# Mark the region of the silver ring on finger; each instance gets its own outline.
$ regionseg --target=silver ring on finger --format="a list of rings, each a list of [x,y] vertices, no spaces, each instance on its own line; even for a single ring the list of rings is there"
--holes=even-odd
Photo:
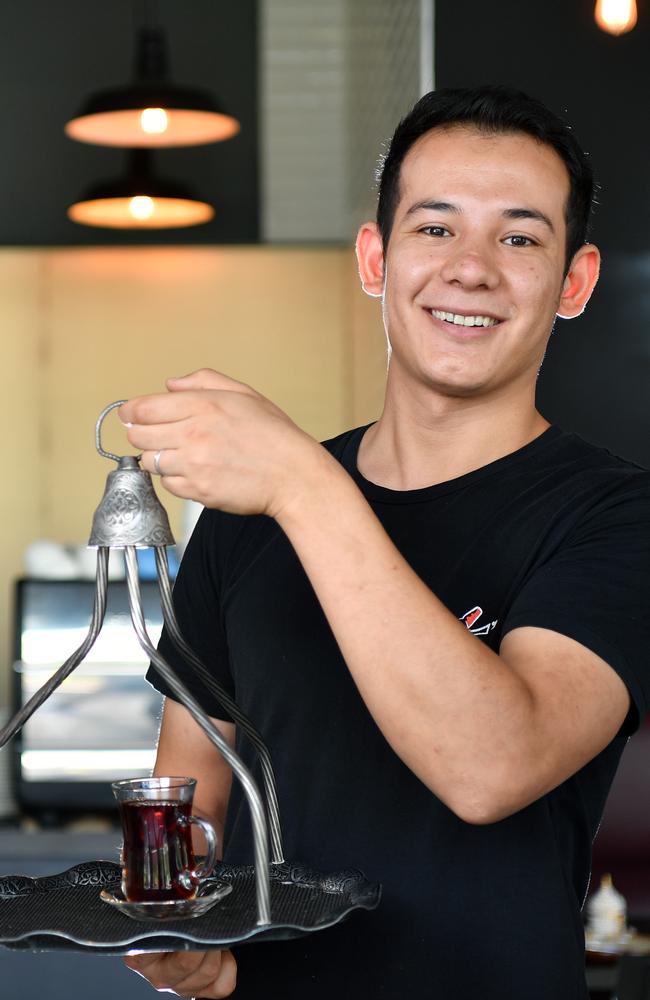
[[[159,476],[163,475],[160,464],[160,460],[163,452],[158,450],[153,457],[153,465],[155,473]]]

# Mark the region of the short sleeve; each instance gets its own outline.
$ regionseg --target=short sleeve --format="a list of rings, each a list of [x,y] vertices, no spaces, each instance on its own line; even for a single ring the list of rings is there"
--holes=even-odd
[[[618,673],[628,688],[633,706],[625,728],[630,731],[638,726],[650,704],[650,476],[643,474],[645,485],[638,489],[615,492],[597,504],[588,516],[584,517],[554,554],[531,574],[514,600],[504,620],[503,635],[515,628],[527,626],[546,628],[568,636],[596,653]]]
[[[182,635],[214,678],[234,698],[233,682],[229,667],[228,647],[222,623],[220,604],[220,557],[219,532],[216,523],[217,512],[203,510],[185,551],[173,589],[173,604]],[[166,629],[163,629],[158,650],[206,713],[215,718],[232,721],[232,717],[201,681],[193,668],[177,650]],[[150,665],[146,678],[149,683],[165,696],[179,701],[154,666]]]

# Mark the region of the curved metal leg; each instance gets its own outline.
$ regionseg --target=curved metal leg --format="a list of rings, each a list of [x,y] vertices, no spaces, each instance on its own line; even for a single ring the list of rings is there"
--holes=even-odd
[[[136,551],[133,546],[126,546],[124,550],[131,616],[135,631],[141,646],[166,682],[191,713],[194,718],[231,767],[241,783],[249,805],[253,830],[258,918],[258,926],[271,923],[270,904],[268,834],[263,801],[252,776],[241,760],[218,731],[193,697],[176,676],[169,664],[155,649],[147,632],[142,607],[138,575]]]
[[[174,611],[168,566],[167,553],[165,547],[156,547],[155,551],[158,579],[165,626],[172,641],[181,654],[194,669],[207,689],[218,698],[233,719],[246,735],[258,753],[263,777],[266,799],[272,862],[278,864],[284,862],[276,784],[269,750],[260,734],[230,695],[212,675],[183,637]]]
[[[4,746],[22,727],[26,722],[83,660],[93,645],[101,629],[106,610],[109,552],[109,547],[99,547],[97,554],[96,589],[91,624],[87,635],[82,644],[13,717],[0,731],[0,747]]]

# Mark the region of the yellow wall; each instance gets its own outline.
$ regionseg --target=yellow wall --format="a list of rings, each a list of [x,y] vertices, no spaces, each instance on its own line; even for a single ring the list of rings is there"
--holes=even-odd
[[[0,333],[3,342],[4,384],[0,400],[0,449],[4,474],[0,502],[0,549],[4,558],[0,582],[0,705],[5,699],[10,640],[9,607],[12,581],[22,573],[23,550],[34,538],[49,538],[68,544],[84,543],[111,464],[94,450],[94,423],[99,412],[108,402],[140,393],[161,391],[165,377],[208,365],[249,383],[286,410],[299,425],[319,439],[333,435],[348,426],[373,420],[380,412],[385,373],[385,348],[378,303],[360,293],[352,252],[340,247],[150,247],[144,248],[0,249]],[[107,417],[104,446],[119,453],[130,451],[116,416]],[[163,500],[177,529],[181,505],[167,494]]]

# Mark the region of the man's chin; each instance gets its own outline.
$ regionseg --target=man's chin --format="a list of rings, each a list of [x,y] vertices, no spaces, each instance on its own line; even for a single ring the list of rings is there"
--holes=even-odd
[[[417,367],[409,365],[400,365],[394,355],[390,362],[388,379],[389,393],[396,391],[403,397],[415,394],[434,394],[441,398],[456,399],[469,399],[489,395],[498,389],[503,380],[495,377],[496,373],[482,368],[466,366],[457,370],[444,366]]]
[[[423,387],[436,394],[448,398],[469,399],[489,393],[491,387],[484,374],[479,375],[466,373],[460,374],[454,377],[437,373],[423,373],[422,381]]]

